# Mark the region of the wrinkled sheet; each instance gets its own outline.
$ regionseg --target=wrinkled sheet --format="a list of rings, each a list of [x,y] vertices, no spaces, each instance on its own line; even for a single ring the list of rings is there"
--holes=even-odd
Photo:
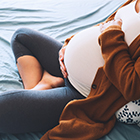
[[[17,29],[22,27],[31,28],[46,34],[62,42],[68,37],[75,33],[99,23],[103,21],[110,15],[120,6],[127,0],[0,0],[0,93],[13,89],[22,89],[23,87],[15,62],[13,54],[11,49],[10,42],[12,35]],[[116,123],[115,128],[106,136],[99,140],[132,140],[133,137],[136,140],[137,136],[140,137],[139,128],[135,125],[126,125],[122,123]],[[31,132],[23,134],[0,134],[0,140],[38,140],[43,134],[43,132],[36,132],[34,133]]]

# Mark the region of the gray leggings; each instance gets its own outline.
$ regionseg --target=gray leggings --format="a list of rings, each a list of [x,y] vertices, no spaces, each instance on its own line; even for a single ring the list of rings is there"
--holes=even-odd
[[[64,79],[65,81],[65,85],[66,86],[47,90],[38,91],[21,89],[23,90],[17,90],[5,92],[0,95],[0,132],[7,133],[21,133],[30,132],[43,131],[47,131],[52,128],[58,124],[59,118],[64,107],[68,102],[74,99],[81,99],[85,98],[71,85],[68,79]],[[62,44],[55,40],[49,37],[38,32],[34,31],[30,29],[23,28],[16,31],[13,36],[11,42],[14,54],[16,59],[21,56],[26,55],[31,55],[37,58],[41,65],[45,69],[53,75],[63,77],[59,68],[58,57],[58,52],[62,46]]]

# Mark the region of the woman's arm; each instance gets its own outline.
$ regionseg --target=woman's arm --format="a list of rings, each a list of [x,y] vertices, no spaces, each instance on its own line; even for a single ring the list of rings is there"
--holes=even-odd
[[[138,57],[138,59],[136,61],[132,60],[128,50],[128,47],[125,41],[124,40],[124,34],[119,26],[113,25],[114,26],[109,26],[106,28],[104,28],[104,30],[102,34],[100,35],[99,39],[99,43],[101,47],[103,57],[105,61],[105,64],[103,68],[107,77],[116,87],[123,95],[125,99],[129,101],[139,99],[140,97],[140,57]]]

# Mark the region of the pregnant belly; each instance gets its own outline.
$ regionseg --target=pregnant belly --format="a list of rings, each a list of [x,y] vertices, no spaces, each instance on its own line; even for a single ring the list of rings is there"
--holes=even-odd
[[[88,96],[91,86],[92,83],[96,73],[99,67],[103,66],[104,62],[104,60],[103,60],[100,47],[98,43],[98,37],[100,34],[100,30],[98,26],[94,27],[92,27],[82,31],[77,34],[73,37],[69,43],[66,48],[65,54],[64,61],[68,74],[68,78],[69,80],[72,84],[79,92],[85,96]]]

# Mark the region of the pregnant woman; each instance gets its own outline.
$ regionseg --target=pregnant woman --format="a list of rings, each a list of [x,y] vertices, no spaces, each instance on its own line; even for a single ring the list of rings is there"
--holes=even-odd
[[[16,31],[13,36],[11,44],[14,52],[18,69],[24,85],[24,90],[16,90],[12,92],[6,92],[1,98],[0,103],[7,106],[0,106],[1,114],[0,123],[1,125],[0,132],[14,133],[18,133],[38,131],[48,131],[42,139],[57,139],[55,140],[63,139],[65,140],[71,137],[71,139],[97,139],[108,133],[113,128],[115,121],[114,114],[118,109],[131,100],[140,98],[139,92],[139,77],[134,70],[135,67],[138,68],[140,64],[136,62],[138,53],[134,53],[133,60],[128,52],[128,46],[124,40],[124,34],[121,29],[121,24],[125,28],[125,19],[123,20],[120,15],[124,13],[120,11],[115,17],[115,20],[108,22],[99,26],[92,27],[78,33],[65,41],[64,45],[53,39],[52,38],[30,29],[23,28]],[[139,12],[139,8],[137,8],[139,1],[130,4],[130,8],[135,15]],[[128,41],[132,42],[138,34],[136,32],[134,37],[133,37]],[[53,130],[49,130],[57,125]],[[132,92],[135,88],[135,94]],[[132,82],[137,83],[135,86]],[[132,49],[132,52],[137,51]],[[98,36],[100,45],[98,43]],[[71,102],[67,104],[70,100]]]
[[[18,69],[24,85],[25,90],[16,90],[12,96],[12,98],[16,97],[15,100],[15,105],[12,105],[13,99],[7,100],[7,104],[11,104],[10,108],[12,107],[12,112],[10,115],[11,120],[15,127],[11,124],[12,129],[8,126],[4,125],[5,121],[3,119],[3,128],[5,128],[4,132],[15,133],[19,133],[35,131],[46,131],[52,128],[58,124],[60,116],[66,104],[70,101],[74,99],[83,99],[87,97],[90,92],[91,85],[94,89],[97,85],[92,85],[93,78],[94,78],[99,66],[103,66],[104,61],[101,54],[101,50],[98,44],[98,39],[97,35],[101,34],[100,30],[100,26],[95,26],[97,27],[92,27],[76,34],[66,46],[66,44],[69,39],[66,40],[64,45],[48,36],[45,35],[30,29],[24,28],[18,29],[14,34],[12,38],[12,46],[15,56]],[[121,24],[119,19],[113,23],[116,24]],[[66,66],[67,71],[65,71],[65,64]],[[7,119],[10,124],[11,121]],[[15,117],[15,113],[17,117]]]

